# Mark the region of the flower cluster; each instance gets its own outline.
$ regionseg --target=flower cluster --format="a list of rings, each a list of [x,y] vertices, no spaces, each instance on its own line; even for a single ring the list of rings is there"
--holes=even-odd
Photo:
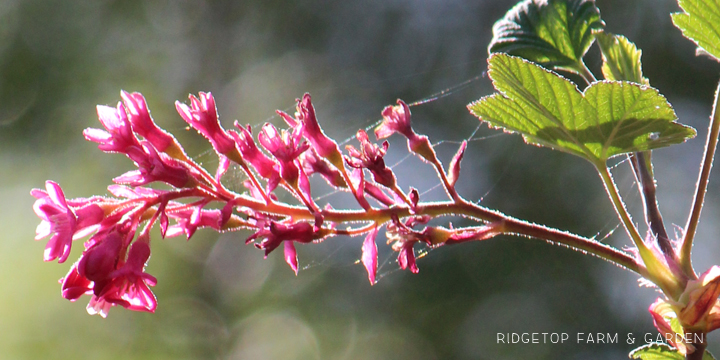
[[[483,209],[456,196],[454,187],[459,175],[461,159],[467,144],[463,142],[449,169],[445,171],[427,137],[412,131],[409,105],[401,101],[382,110],[384,121],[374,132],[379,140],[396,132],[406,136],[411,151],[436,167],[446,190],[454,199],[445,203],[421,203],[416,189],[405,191],[398,186],[397,177],[384,161],[389,142],[374,144],[364,130],[357,131],[358,147],[348,145],[344,154],[335,142],[320,127],[309,94],[297,100],[297,112],[293,115],[278,111],[289,127],[282,130],[265,123],[255,138],[250,125],[243,126],[235,120],[234,129],[225,129],[220,122],[213,96],[208,92],[189,97],[189,104],[177,102],[176,108],[181,118],[208,140],[220,160],[214,174],[190,159],[176,138],[155,124],[142,94],[122,92],[117,107],[97,106],[98,117],[104,129],[87,128],[83,133],[87,140],[97,143],[101,151],[126,155],[137,168],[116,177],[108,189],[113,196],[67,199],[57,182],[47,181],[45,190],[34,189],[31,193],[36,199],[34,210],[42,220],[37,229],[36,239],[49,237],[43,260],[66,262],[74,241],[89,236],[81,256],[61,281],[62,296],[72,301],[89,294],[88,312],[105,317],[111,307],[118,305],[133,310],[153,312],[158,304],[150,288],[158,282],[144,270],[151,253],[150,230],[158,223],[162,237],[185,235],[189,240],[198,228],[208,228],[221,231],[251,229],[247,242],[264,251],[266,257],[275,249],[282,246],[285,260],[297,275],[298,269],[297,244],[315,243],[336,235],[366,236],[359,253],[371,284],[375,283],[377,268],[377,237],[380,229],[386,225],[388,242],[398,254],[398,265],[418,273],[413,246],[420,243],[432,246],[489,238],[504,231],[500,221],[477,227],[452,229],[424,226],[433,217],[468,211],[480,222],[491,221]],[[362,210],[338,210],[328,206],[322,209],[314,202],[309,178],[316,173],[332,186],[351,193]],[[222,184],[222,177],[233,163],[240,166],[248,178],[243,183],[247,191],[243,194],[231,191]],[[280,202],[275,194],[280,188],[297,198],[297,203]],[[339,227],[343,223],[366,223],[358,227]],[[164,191],[147,185],[162,183]]]

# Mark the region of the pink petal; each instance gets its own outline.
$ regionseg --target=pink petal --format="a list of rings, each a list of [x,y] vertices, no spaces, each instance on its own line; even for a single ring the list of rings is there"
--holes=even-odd
[[[62,190],[58,184],[52,181],[48,180],[46,183],[46,189],[51,199],[57,204],[61,205],[67,209],[67,204],[65,200],[65,196]]]
[[[362,255],[361,260],[367,271],[369,280],[372,286],[376,281],[376,277],[378,261],[376,238],[378,231],[377,225],[369,232],[364,241],[362,248]]]
[[[298,260],[295,246],[293,241],[284,241],[284,256],[285,260],[291,268],[297,276],[298,272]]]
[[[112,135],[107,131],[95,128],[87,128],[83,130],[83,134],[86,139],[93,142],[104,143],[112,140]]]
[[[52,227],[51,223],[45,220],[42,220],[36,229],[36,235],[35,240],[39,240],[48,236],[52,231]]]

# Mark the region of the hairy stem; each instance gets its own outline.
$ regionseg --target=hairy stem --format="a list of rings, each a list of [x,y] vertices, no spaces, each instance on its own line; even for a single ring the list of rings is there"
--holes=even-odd
[[[400,218],[413,215],[448,216],[456,215],[463,216],[486,222],[504,222],[504,233],[545,240],[552,243],[565,245],[573,249],[592,254],[632,271],[641,274],[645,271],[644,266],[640,265],[633,256],[605,244],[578,235],[517,219],[496,211],[460,199],[454,202],[449,201],[418,204],[414,215],[409,207],[395,207],[383,209],[357,210],[335,210],[329,209],[321,210],[322,215],[326,221],[337,222],[374,222],[379,226],[389,221],[395,216]],[[253,199],[242,196],[233,200],[235,204],[253,209],[260,212],[264,212],[282,216],[289,216],[297,220],[312,220],[316,217],[303,207],[283,205],[277,203],[265,204]]]
[[[691,260],[691,253],[693,241],[697,228],[704,201],[715,152],[717,147],[718,137],[720,133],[720,114],[718,114],[718,108],[720,105],[720,82],[715,93],[715,97],[705,150],[704,157],[696,187],[694,200],[688,220],[685,227],[685,233],[680,253],[680,264],[685,273],[691,276],[696,276],[692,267]]]
[[[624,203],[621,198],[617,187],[608,168],[605,166],[598,166],[597,168],[605,186],[607,192],[618,216],[622,222],[627,233],[638,249],[640,249],[642,255],[642,250],[649,251],[646,246],[627,210]]]
[[[618,216],[623,224],[628,235],[632,240],[638,250],[640,256],[647,269],[647,274],[642,274],[661,288],[666,294],[674,299],[682,293],[683,286],[666,265],[657,258],[652,250],[648,248],[640,235],[627,210],[624,203],[621,198],[617,187],[607,166],[598,164],[596,167],[602,179],[608,194]]]
[[[437,159],[433,164],[442,182],[444,188],[447,194],[450,198],[454,200],[458,200],[459,196],[454,187],[450,183],[444,170],[441,162]]]
[[[644,212],[647,225],[657,244],[664,256],[669,269],[674,273],[676,277],[686,279],[688,277],[680,267],[678,261],[678,257],[673,245],[668,236],[661,213],[657,204],[655,180],[653,174],[651,158],[651,152],[639,152],[629,156],[635,175],[644,208]]]
[[[651,152],[639,152],[630,156],[633,169],[636,176],[643,204],[646,221],[650,230],[657,241],[660,248],[666,256],[675,259],[676,257],[675,252],[669,238],[657,203],[655,179],[652,173],[652,164],[650,158]]]

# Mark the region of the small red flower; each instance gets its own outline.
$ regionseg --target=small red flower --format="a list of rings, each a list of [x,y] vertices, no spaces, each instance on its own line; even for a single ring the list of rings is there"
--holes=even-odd
[[[129,93],[125,91],[121,91],[121,96],[128,114],[128,118],[133,130],[152,144],[158,151],[167,153],[173,157],[178,158],[184,157],[182,148],[174,137],[170,134],[157,126],[151,116],[145,99],[141,93]]]
[[[284,118],[289,125],[294,128],[301,128],[303,136],[307,139],[320,157],[328,160],[336,166],[342,165],[342,157],[336,142],[329,138],[320,127],[316,117],[315,110],[311,102],[311,96],[307,92],[302,99],[297,99],[297,110],[294,119],[287,114],[281,111],[276,112]]]
[[[244,127],[235,121],[234,125],[240,132],[229,131],[230,135],[234,138],[244,160],[252,165],[259,175],[266,179],[271,179],[279,177],[276,163],[259,150],[253,138],[251,125]]]
[[[327,160],[321,158],[313,148],[310,148],[300,156],[300,162],[306,174],[309,176],[314,173],[320,174],[326,181],[331,186],[342,188],[346,188],[347,186],[346,182],[341,173],[335,168],[331,167]]]
[[[386,167],[383,157],[389,146],[387,141],[383,142],[382,148],[370,142],[366,132],[363,130],[359,130],[356,136],[360,143],[360,150],[355,149],[354,147],[349,145],[346,147],[351,157],[346,159],[349,166],[356,168],[365,168],[369,170],[373,176],[374,181],[382,185],[392,189],[396,186],[396,178],[392,170]]]
[[[131,247],[126,262],[119,268],[108,275],[112,280],[96,296],[104,301],[115,305],[119,305],[134,311],[141,311],[154,312],[157,306],[157,302],[156,298],[148,286],[156,286],[157,280],[155,277],[144,272],[145,265],[150,256],[150,248],[149,244],[139,238]]]
[[[72,210],[62,190],[58,184],[52,181],[46,181],[46,191],[38,189],[33,189],[30,194],[37,199],[33,207],[36,214],[43,221],[37,226],[35,239],[39,240],[53,234],[46,246],[44,257],[45,262],[57,259],[59,263],[66,261],[71,249],[72,241],[74,236],[82,237],[86,235],[82,230],[98,223],[103,219],[104,214],[102,210],[97,204],[89,203],[83,205],[78,209],[77,214]]]
[[[139,142],[133,131],[124,108],[120,102],[116,108],[99,105],[97,107],[97,112],[99,120],[107,131],[94,128],[88,128],[83,131],[83,134],[87,140],[99,143],[98,148],[105,152],[114,152],[128,154],[135,151],[141,151]]]
[[[415,254],[413,249],[414,245],[422,240],[426,241],[425,236],[421,233],[412,229],[413,226],[425,223],[430,220],[426,217],[421,217],[415,216],[409,218],[403,223],[396,216],[393,220],[393,222],[387,225],[387,240],[388,244],[392,243],[392,247],[394,251],[398,252],[398,265],[404,270],[409,268],[414,274],[419,272],[416,262]]]
[[[292,242],[309,243],[316,239],[316,235],[313,224],[305,222],[300,222],[287,225],[273,221],[266,220],[262,220],[258,222],[259,230],[247,239],[246,244],[260,238],[260,242],[254,245],[259,249],[264,250],[265,254],[265,258],[282,243],[286,243],[284,248],[286,261],[297,275],[298,270],[297,257],[294,245]],[[291,242],[291,246],[286,244]]]
[[[195,173],[181,162],[164,153],[158,153],[156,149],[147,141],[143,141],[142,146],[143,152],[139,152],[130,156],[139,169],[134,171],[130,171],[120,176],[113,179],[116,183],[137,186],[144,185],[156,181],[164,182],[178,188],[196,186]]]
[[[91,295],[93,282],[79,274],[77,267],[78,267],[77,261],[71,268],[67,275],[59,281],[62,283],[61,293],[64,298],[69,300],[74,301],[84,295]]]
[[[176,223],[167,228],[166,237],[173,237],[184,233],[189,241],[198,228],[208,227],[217,230],[221,230],[221,224],[223,221],[223,215],[221,210],[213,209],[203,209],[199,206],[192,208],[188,208],[177,211],[170,211],[166,212],[169,217],[175,219]],[[227,214],[228,219],[231,214]]]
[[[124,246],[125,238],[127,234],[112,227],[111,231],[96,234],[91,240],[93,244],[84,252],[78,263],[77,267],[79,275],[87,279],[96,283],[95,288],[96,292],[103,281],[107,280],[111,272],[114,271]]]
[[[426,160],[432,163],[437,162],[436,155],[429,142],[427,136],[416,134],[411,126],[411,113],[408,105],[398,98],[396,106],[388,106],[381,112],[384,120],[375,130],[375,134],[378,139],[383,139],[388,137],[397,132],[406,137],[408,142],[408,147],[410,151],[417,154]]]
[[[178,112],[186,122],[206,138],[208,139],[217,153],[226,155],[235,151],[235,144],[232,138],[222,127],[219,121],[215,101],[211,93],[199,92],[199,99],[192,95],[188,96],[191,102],[191,107],[177,101],[175,105]]]
[[[270,123],[264,125],[262,130],[259,135],[259,142],[276,158],[279,163],[281,177],[293,187],[297,186],[299,171],[295,161],[301,154],[309,148],[308,144],[302,140],[301,133],[298,128],[294,129],[291,133],[284,130],[280,132]]]
[[[398,106],[388,106],[383,109],[382,114],[384,120],[375,130],[375,134],[378,139],[382,139],[387,138],[397,131],[409,139],[417,135],[414,132],[411,126],[411,113],[407,104],[398,98],[397,102]]]

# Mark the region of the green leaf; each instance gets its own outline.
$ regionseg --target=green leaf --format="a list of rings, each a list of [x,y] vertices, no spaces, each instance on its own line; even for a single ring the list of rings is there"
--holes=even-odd
[[[629,353],[630,359],[651,360],[684,360],[685,356],[680,353],[675,349],[664,343],[650,343],[635,349]],[[715,360],[715,357],[710,352],[706,350],[703,356],[703,360]]]
[[[635,82],[640,84],[649,85],[648,79],[643,78],[641,60],[642,51],[638,50],[636,46],[625,37],[621,35],[615,35],[605,31],[595,32],[597,41],[602,53],[603,60],[602,71],[605,80],[628,81]]]
[[[645,345],[631,351],[629,355],[630,359],[653,360],[684,360],[685,356],[680,353],[675,349],[665,344],[659,343],[652,343]]]
[[[585,68],[582,58],[594,40],[592,30],[602,29],[604,24],[600,17],[600,13],[593,0],[525,0],[515,6],[500,20],[493,27],[493,38],[489,46],[489,53],[503,52],[522,57],[550,68],[559,69],[582,74]]]
[[[695,136],[695,130],[676,122],[675,112],[663,96],[654,88],[633,83],[604,81],[593,83],[582,94],[573,83],[559,75],[521,58],[502,54],[493,54],[489,60],[489,75],[499,93],[488,96],[468,105],[469,110],[492,127],[501,128],[506,131],[522,134],[526,142],[567,152],[585,158],[597,166],[603,166],[608,158],[623,153],[643,151],[679,143]]]
[[[720,1],[716,0],[678,0],[678,3],[685,12],[672,14],[672,19],[676,27],[680,29],[685,37],[689,38],[705,51],[716,59],[720,59]]]

